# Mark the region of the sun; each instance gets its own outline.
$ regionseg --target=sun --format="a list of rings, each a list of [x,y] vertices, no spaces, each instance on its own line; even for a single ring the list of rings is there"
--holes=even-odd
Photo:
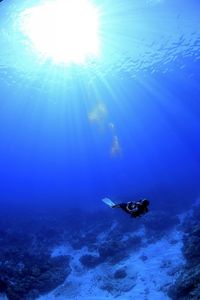
[[[74,63],[78,64],[85,63],[88,58],[94,57],[98,56],[100,43],[99,34],[99,11],[95,5],[89,0],[54,0],[50,1],[47,1],[39,5],[26,9],[21,16],[21,28],[23,33],[29,40],[33,48],[41,55],[45,58],[49,58],[55,63]]]

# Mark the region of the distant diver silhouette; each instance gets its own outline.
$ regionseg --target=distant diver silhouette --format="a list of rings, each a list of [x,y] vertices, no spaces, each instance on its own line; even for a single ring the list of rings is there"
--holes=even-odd
[[[149,211],[148,207],[150,203],[149,200],[145,199],[142,199],[136,202],[132,202],[132,201],[125,203],[121,203],[117,204],[113,203],[113,201],[108,198],[106,198],[102,199],[102,201],[112,208],[120,208],[127,213],[131,215],[131,217],[135,217],[133,218],[139,217],[144,214],[148,212]]]

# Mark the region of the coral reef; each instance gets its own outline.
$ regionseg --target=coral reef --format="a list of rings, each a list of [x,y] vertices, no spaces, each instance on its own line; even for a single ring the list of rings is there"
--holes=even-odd
[[[99,289],[106,291],[114,296],[131,290],[136,285],[137,272],[133,269],[131,272],[126,264],[126,260],[142,247],[147,245],[159,238],[172,228],[178,222],[176,218],[163,213],[162,218],[168,221],[162,224],[159,214],[149,214],[147,218],[135,220],[131,219],[128,215],[115,213],[111,210],[95,213],[89,213],[76,210],[59,210],[34,212],[20,209],[19,211],[0,212],[0,293],[4,293],[9,300],[25,300],[29,299],[34,300],[40,295],[44,295],[58,287],[57,291],[58,295],[64,287],[69,290],[71,294],[75,295],[79,282],[74,285],[70,276],[72,268],[77,277],[84,273],[88,269],[92,272],[98,265],[107,266],[109,270],[99,281]],[[148,256],[144,254],[140,256],[140,261],[148,262]],[[65,247],[66,251],[57,251],[55,256],[54,249]],[[189,257],[191,253],[188,247],[184,254]],[[71,252],[76,253],[75,257],[69,257]],[[145,238],[142,236],[140,231],[144,232]],[[145,225],[146,233],[144,230]]]
[[[16,266],[16,258],[9,261],[2,262],[0,265],[0,272],[1,276],[0,283],[0,292],[4,292],[7,296],[9,300],[14,300],[33,299],[37,297],[41,294],[46,293],[50,291],[58,286],[64,282],[66,278],[70,273],[69,261],[69,257],[63,256],[53,258],[44,256],[40,254],[39,256],[33,256],[29,255],[28,260],[26,258],[23,262],[19,262]]]
[[[185,258],[186,262],[175,282],[169,289],[168,294],[172,299],[177,300],[186,300],[190,299],[195,300],[200,300],[200,207],[194,207],[193,214],[186,219],[182,226],[183,231],[184,229],[183,247],[182,251]]]
[[[1,216],[0,227],[1,225],[0,252],[0,293],[5,293],[9,300],[35,299],[41,294],[47,293],[63,283],[70,273],[71,272],[70,263],[70,256],[51,257],[51,250],[53,246],[59,244],[62,239],[63,229],[59,223],[55,225],[55,219],[51,216],[31,214],[23,211],[15,215],[10,212]]]

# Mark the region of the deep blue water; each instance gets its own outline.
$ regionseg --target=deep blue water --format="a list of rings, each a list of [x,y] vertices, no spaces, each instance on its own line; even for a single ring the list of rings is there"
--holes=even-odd
[[[83,208],[102,208],[101,198],[108,196],[117,201],[142,197],[150,198],[153,210],[162,206],[187,206],[199,196],[200,188],[200,57],[200,30],[198,24],[200,13],[200,6],[198,0],[188,1],[179,0],[167,1],[123,0],[95,1],[102,11],[101,44],[101,55],[99,61],[94,61],[83,67],[78,65],[60,66],[39,59],[27,45],[18,28],[17,17],[23,9],[36,3],[36,1],[4,1],[0,4],[0,38],[1,42],[0,57],[0,157],[1,161],[0,172],[0,198],[3,203],[27,203],[30,207],[43,204],[47,207],[51,203],[61,207],[76,206]]]

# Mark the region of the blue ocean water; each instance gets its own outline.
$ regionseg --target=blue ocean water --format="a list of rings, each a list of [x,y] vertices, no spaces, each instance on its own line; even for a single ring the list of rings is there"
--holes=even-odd
[[[101,12],[100,35],[100,58],[89,60],[85,65],[71,64],[67,65],[55,64],[50,60],[40,56],[20,30],[20,16],[24,9],[42,2],[21,0],[17,1],[5,0],[0,3],[0,167],[0,198],[2,212],[8,208],[14,215],[17,208],[26,214],[26,209],[32,210],[52,207],[62,211],[75,207],[79,210],[83,210],[95,212],[107,208],[100,200],[106,196],[117,202],[127,201],[145,197],[151,200],[151,210],[156,211],[180,212],[189,207],[199,197],[200,189],[200,31],[199,23],[200,13],[200,4],[198,0],[92,0]]]
[[[200,109],[199,100],[199,30],[198,26],[199,10],[199,1],[132,1],[96,1],[102,12],[101,58],[86,66],[58,66],[42,60],[29,50],[28,44],[18,28],[16,18],[25,7],[34,5],[35,1],[19,1],[15,3],[4,0],[1,4],[1,48],[0,52],[1,90],[0,131],[1,143],[1,200],[27,202],[31,205],[37,202],[62,201],[66,204],[78,202],[81,207],[88,206],[99,207],[99,200],[106,195],[114,198],[141,196],[154,196],[156,190],[161,190],[153,201],[157,202],[170,201],[191,201],[199,194],[199,178],[200,148],[199,133],[200,129],[199,118]],[[99,114],[95,121],[90,119],[90,113]],[[170,195],[166,200],[166,192]],[[118,149],[112,150],[115,145]]]

